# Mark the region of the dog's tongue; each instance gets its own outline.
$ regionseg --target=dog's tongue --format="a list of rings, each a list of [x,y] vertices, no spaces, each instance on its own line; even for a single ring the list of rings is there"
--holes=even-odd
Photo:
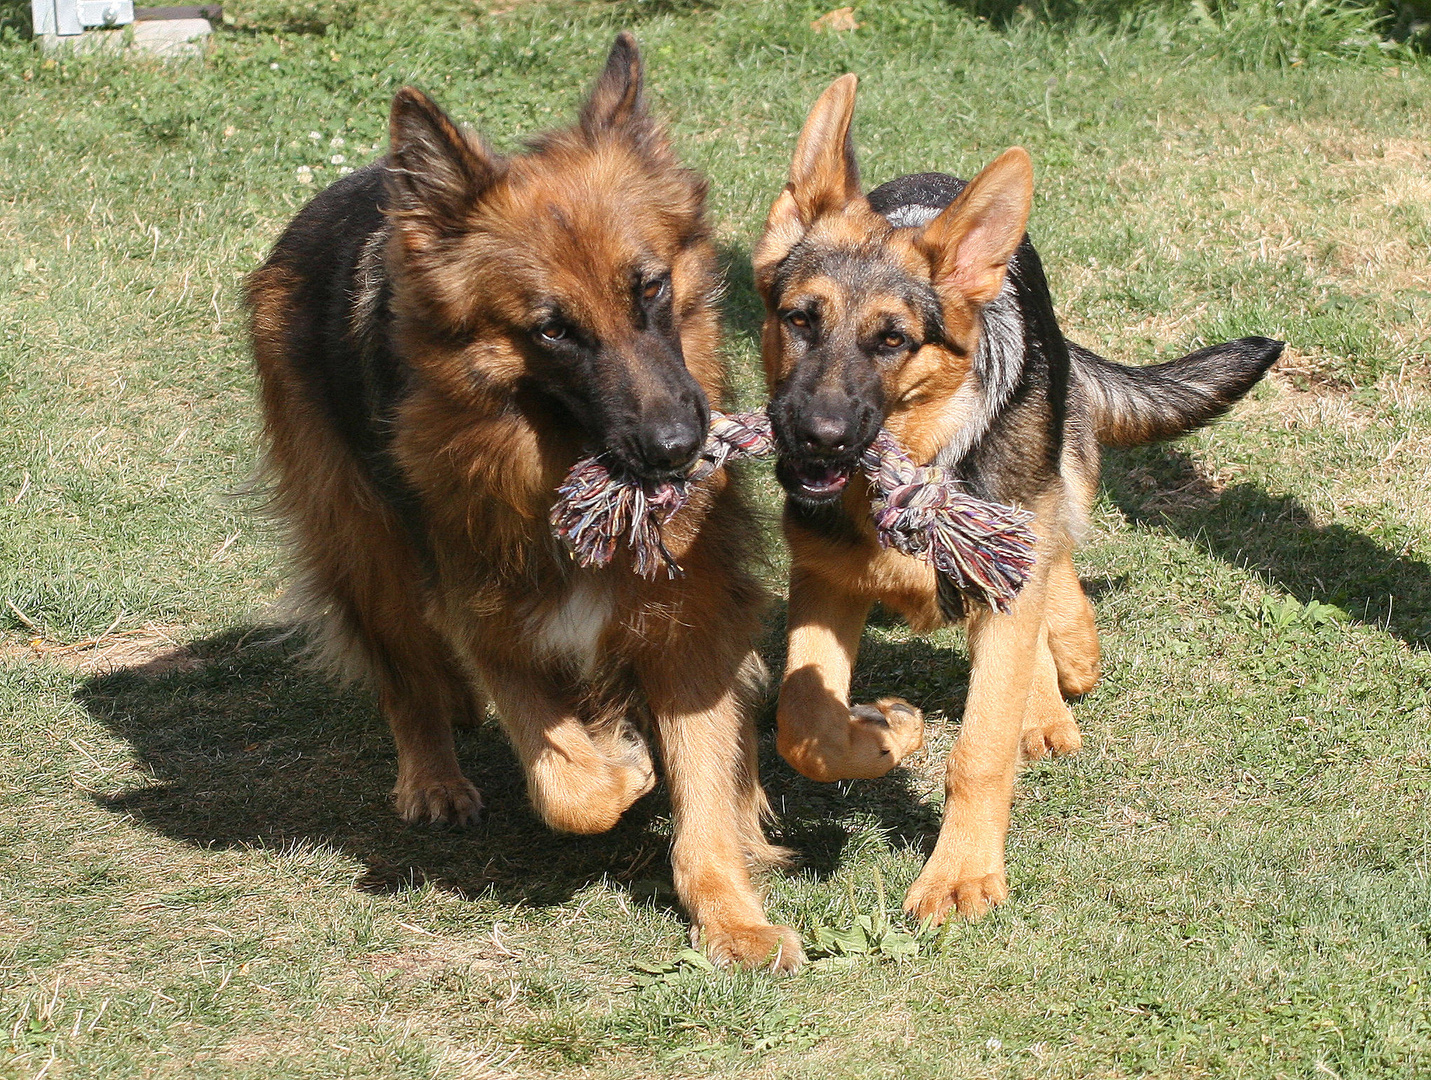
[[[849,480],[849,466],[833,465],[823,465],[811,463],[800,466],[796,472],[802,487],[814,494],[828,494],[841,490]]]

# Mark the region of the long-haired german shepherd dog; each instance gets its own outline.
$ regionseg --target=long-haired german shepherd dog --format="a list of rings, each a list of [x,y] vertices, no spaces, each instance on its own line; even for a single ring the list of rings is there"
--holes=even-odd
[[[763,353],[791,553],[788,662],[778,705],[779,750],[799,772],[819,780],[880,776],[923,742],[923,715],[897,698],[850,708],[850,679],[867,613],[876,600],[901,614],[920,632],[967,615],[972,672],[961,732],[947,765],[945,818],[933,854],[908,893],[904,907],[918,917],[942,920],[951,908],[975,917],[1007,897],[1004,846],[1018,757],[1075,751],[1081,736],[1063,697],[1085,694],[1099,677],[1099,654],[1093,614],[1070,559],[1098,483],[1099,444],[1130,446],[1179,435],[1218,416],[1249,389],[1281,354],[1281,342],[1249,337],[1149,368],[1120,367],[1063,340],[1039,259],[1025,235],[1032,194],[1031,162],[1023,149],[1009,149],[968,184],[940,173],[902,177],[863,195],[850,136],[857,80],[848,74],[831,85],[815,104],[799,137],[787,186],[775,201],[752,261],[766,308]],[[883,424],[922,463],[937,462],[962,479],[974,495],[1031,509],[1039,539],[1035,572],[1007,615],[969,604],[929,566],[879,546],[870,519],[868,491],[854,466]]]
[[[594,451],[650,482],[683,473],[702,447],[711,408],[722,404],[715,259],[703,207],[705,181],[679,164],[644,103],[637,45],[623,33],[573,127],[539,136],[520,155],[500,157],[411,87],[394,98],[388,157],[333,184],[300,212],[247,286],[275,509],[290,533],[298,599],[328,660],[371,683],[398,745],[397,808],[407,821],[465,824],[480,812],[480,794],[459,770],[451,728],[475,721],[490,700],[523,766],[533,807],[552,828],[586,834],[607,830],[655,781],[648,736],[659,746],[672,801],[674,886],[715,961],[792,969],[802,958],[798,936],[767,921],[748,869],[780,855],[765,839],[749,698],[764,669],[752,648],[764,594],[744,565],[754,545],[746,500],[728,476],[712,476],[663,532],[685,575],[648,583],[619,558],[606,570],[578,570],[554,539],[547,519],[557,486],[577,458]]]

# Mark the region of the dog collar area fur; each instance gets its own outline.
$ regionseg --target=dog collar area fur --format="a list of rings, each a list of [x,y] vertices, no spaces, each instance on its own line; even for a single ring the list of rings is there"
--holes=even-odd
[[[887,430],[880,431],[859,462],[870,484],[872,518],[880,544],[932,565],[970,599],[1006,613],[1033,569],[1035,539],[1031,512],[971,497],[940,466],[918,466]],[[598,455],[576,462],[559,489],[549,518],[554,532],[581,567],[604,567],[612,561],[622,541],[631,549],[634,572],[651,581],[663,567],[670,579],[681,575],[681,568],[662,541],[661,527],[689,501],[690,489],[732,460],[771,455],[775,450],[769,417],[763,413],[725,414],[713,411],[707,438],[696,463],[684,478],[651,485],[613,470]]]

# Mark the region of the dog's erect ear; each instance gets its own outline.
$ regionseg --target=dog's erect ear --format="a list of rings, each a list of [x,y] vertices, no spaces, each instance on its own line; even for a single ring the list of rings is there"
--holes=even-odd
[[[823,93],[812,108],[801,131],[792,161],[787,189],[792,195],[803,224],[808,227],[820,214],[839,209],[861,195],[858,166],[855,159],[851,131],[858,77],[848,73],[834,81]]]
[[[610,130],[643,124],[647,119],[643,87],[642,61],[635,38],[628,32],[622,31],[614,41],[605,66],[580,114],[579,126],[586,136],[593,137]]]
[[[1025,234],[1032,201],[1032,166],[1028,153],[1018,146],[1006,151],[977,175],[953,202],[922,230],[914,242],[930,259],[933,281],[938,292],[954,291],[976,305],[986,305],[998,296],[1004,284],[1008,263]]]
[[[764,231],[752,255],[757,286],[763,291],[767,288],[771,272],[790,253],[819,215],[840,209],[861,195],[858,167],[854,154],[851,127],[858,79],[854,74],[846,74],[831,84],[814,104],[801,131],[793,157],[787,185],[771,206]]]
[[[414,87],[405,87],[395,95],[390,116],[389,191],[395,213],[400,217],[419,220],[439,232],[461,225],[484,192],[506,171],[503,160],[485,147],[475,135],[460,128],[430,99]]]

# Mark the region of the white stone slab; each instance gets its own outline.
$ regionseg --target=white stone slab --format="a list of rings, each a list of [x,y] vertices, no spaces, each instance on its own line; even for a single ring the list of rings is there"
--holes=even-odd
[[[138,50],[165,57],[193,56],[202,54],[205,39],[213,33],[208,19],[198,18],[183,19],[142,21],[133,23],[133,47]]]
[[[41,40],[44,50],[69,49],[80,52],[124,50],[127,45],[133,51],[164,58],[184,58],[202,55],[205,40],[212,34],[212,26],[206,18],[139,21],[122,28],[87,31],[73,36],[42,35]]]

